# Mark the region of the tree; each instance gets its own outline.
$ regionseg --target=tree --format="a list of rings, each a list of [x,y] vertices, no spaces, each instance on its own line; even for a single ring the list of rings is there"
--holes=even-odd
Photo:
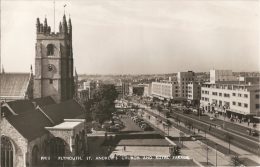
[[[157,107],[157,111],[159,112],[159,117],[160,115],[161,110],[162,112],[162,108],[159,104]]]
[[[169,126],[173,125],[172,124],[172,122],[167,119],[167,123],[166,121],[168,128],[168,137],[169,135]]]
[[[208,144],[208,140],[207,139],[207,143],[202,145],[202,150],[205,150],[207,155],[207,166],[208,164],[208,152],[209,152],[213,151],[209,148]]]
[[[238,166],[245,165],[245,161],[242,159],[240,159],[238,154],[236,155],[235,155],[231,157],[230,158],[230,162],[229,160],[230,166]]]
[[[233,140],[233,136],[228,133],[225,133],[224,136],[224,141],[225,139],[228,143],[229,141],[229,155],[230,153],[230,141]]]
[[[177,117],[176,115],[175,120],[176,121],[178,126],[179,126],[180,119],[178,115]]]
[[[99,89],[94,90],[92,94],[93,100],[92,98],[91,103],[92,104],[88,104],[85,106],[89,108],[89,105],[91,106],[90,108],[90,112],[93,118],[101,124],[103,124],[105,120],[109,119],[111,115],[111,113],[115,111],[115,104],[114,102],[118,96],[118,94],[116,90],[114,85],[101,85],[99,88]]]
[[[171,107],[171,102],[169,100],[168,105],[168,107]]]
[[[166,118],[169,118],[170,116],[170,112],[166,112]]]
[[[85,118],[87,122],[92,121],[92,116],[91,118],[92,113],[91,115],[91,109],[90,111],[93,102],[92,101],[90,98],[88,101],[84,102],[84,104],[83,104],[85,108],[86,112],[85,114]]]

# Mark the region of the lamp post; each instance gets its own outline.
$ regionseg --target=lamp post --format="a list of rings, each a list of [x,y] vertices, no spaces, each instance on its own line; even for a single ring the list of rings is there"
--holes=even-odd
[[[223,129],[225,129],[225,122],[226,112],[225,111],[226,107],[224,105],[223,107],[224,118],[223,125]]]
[[[215,144],[216,156],[216,167],[217,167],[217,148],[218,144],[216,142]]]

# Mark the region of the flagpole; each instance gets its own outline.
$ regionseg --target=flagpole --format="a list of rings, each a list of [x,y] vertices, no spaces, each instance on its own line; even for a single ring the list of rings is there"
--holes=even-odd
[[[53,1],[54,9],[54,35],[55,33],[55,0]]]

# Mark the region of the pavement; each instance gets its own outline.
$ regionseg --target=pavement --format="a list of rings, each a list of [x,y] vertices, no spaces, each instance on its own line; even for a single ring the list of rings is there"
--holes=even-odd
[[[194,141],[184,141],[183,143],[187,148],[188,146],[189,150],[185,149],[181,150],[181,153],[186,155],[194,159],[198,162],[206,162],[205,159],[206,159],[205,150],[202,150],[202,146],[198,144]],[[235,146],[231,145],[230,149],[239,154],[240,158],[244,157],[249,159],[259,164],[260,164],[260,160],[258,156],[251,153],[247,151],[241,149]],[[224,157],[222,153],[217,152],[217,159],[218,165],[229,165],[230,155],[224,155]],[[229,143],[219,139],[215,137],[208,134],[207,133],[207,138],[227,148],[229,148]],[[151,118],[149,121],[147,116],[144,116],[147,120],[148,121],[152,123],[162,130],[167,130],[168,133],[168,129],[164,129],[162,124],[158,124],[156,118],[154,117],[149,117]],[[216,160],[216,153],[214,149],[215,154],[210,152],[208,157],[209,161],[213,164],[215,164]],[[179,132],[180,133],[177,129],[173,128],[169,129],[169,135],[175,137],[179,136]],[[158,111],[149,109],[149,111],[153,112],[153,113],[158,115]],[[179,125],[184,127],[184,126],[183,122]],[[205,133],[203,132],[198,133],[202,135]],[[170,118],[169,120],[174,122],[174,120]],[[145,105],[139,104],[137,104],[143,106]]]
[[[216,117],[215,118],[219,120],[224,121],[237,125],[248,128],[250,128],[260,131],[260,127],[259,124],[255,124],[258,125],[256,128],[253,128],[253,123],[250,123],[248,127],[248,122],[240,122],[242,123],[236,122],[232,122],[227,119],[227,117],[225,118],[224,116],[218,115],[220,116]],[[212,113],[205,112],[204,114],[210,116],[210,117],[214,117],[214,115],[216,114]]]

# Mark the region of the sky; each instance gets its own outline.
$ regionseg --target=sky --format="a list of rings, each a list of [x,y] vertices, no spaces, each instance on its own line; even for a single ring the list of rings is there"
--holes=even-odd
[[[118,0],[98,1],[55,1],[55,28],[56,32],[64,14],[64,5],[66,4],[65,10],[66,18],[71,18],[73,30],[73,46],[74,64],[78,73],[95,74],[152,74],[173,73],[182,71],[208,72],[212,69],[240,71],[259,71],[259,1],[241,0],[224,0],[220,1],[210,0],[185,0],[181,1],[173,0]],[[39,18],[42,24],[46,15],[51,31],[54,31],[54,1],[9,1],[1,0],[1,63],[4,67],[5,72],[30,72],[31,63],[34,69],[36,35],[36,19]]]

